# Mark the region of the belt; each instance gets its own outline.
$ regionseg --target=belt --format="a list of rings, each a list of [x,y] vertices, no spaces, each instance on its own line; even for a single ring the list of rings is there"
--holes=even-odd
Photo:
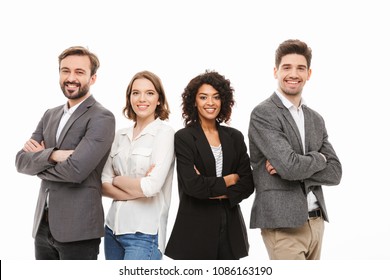
[[[313,210],[308,212],[308,215],[309,219],[314,218],[322,217],[322,212],[320,208]]]

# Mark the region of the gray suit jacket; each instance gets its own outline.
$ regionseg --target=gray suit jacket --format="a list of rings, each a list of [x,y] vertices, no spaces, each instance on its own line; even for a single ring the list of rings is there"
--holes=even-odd
[[[342,171],[340,162],[332,146],[329,141],[323,118],[316,112],[304,105],[302,106],[305,120],[305,148],[306,154],[303,154],[302,142],[298,128],[290,112],[283,104],[275,92],[271,97],[255,107],[251,114],[249,129],[249,142],[250,156],[256,192],[251,213],[250,228],[291,228],[298,227],[304,224],[308,217],[308,208],[306,194],[311,190],[316,195],[326,221],[329,221],[321,185],[338,185],[341,179]],[[266,171],[265,164],[267,158],[277,171],[276,175],[271,175]],[[327,157],[326,162],[320,152]]]
[[[16,167],[18,172],[30,175],[36,175],[42,179],[33,225],[33,237],[35,238],[43,213],[48,192],[49,194],[49,223],[51,232],[55,240],[62,242],[68,242],[98,238],[104,236],[104,214],[101,197],[101,172],[108,156],[115,132],[115,116],[90,96],[74,112],[64,127],[57,143],[56,142],[56,133],[63,111],[63,105],[46,111],[31,137],[39,142],[45,141],[45,149],[35,153],[27,153],[22,150],[16,154]],[[75,149],[74,153],[64,162],[53,164],[49,161],[50,155],[54,149],[67,150]]]

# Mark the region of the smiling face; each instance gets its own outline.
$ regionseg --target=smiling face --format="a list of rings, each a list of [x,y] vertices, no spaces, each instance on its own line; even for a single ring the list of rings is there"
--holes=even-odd
[[[302,92],[303,88],[305,84],[309,79],[311,74],[311,69],[308,69],[307,64],[306,58],[302,55],[294,54],[289,54],[282,57],[280,64],[278,68],[274,67],[274,76],[278,81],[278,90],[288,98],[291,98],[295,96],[300,96]]]
[[[132,108],[136,115],[137,122],[141,121],[152,122],[155,118],[155,113],[156,107],[160,104],[159,99],[159,95],[151,81],[145,78],[135,79],[132,85],[130,96],[130,100]]]
[[[60,66],[60,86],[64,94],[72,103],[76,103],[82,100],[89,92],[90,86],[93,85],[96,79],[96,75],[91,75],[91,64],[88,56],[75,55],[71,55],[66,57],[61,61]]]
[[[221,100],[220,95],[216,89],[210,85],[206,84],[202,84],[204,85],[200,86],[197,92],[195,102],[197,108],[200,121],[203,122],[215,121],[221,109]]]

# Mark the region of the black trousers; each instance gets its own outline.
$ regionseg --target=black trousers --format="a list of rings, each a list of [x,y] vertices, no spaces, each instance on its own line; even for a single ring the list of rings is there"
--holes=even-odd
[[[52,237],[47,219],[43,217],[35,239],[35,258],[38,260],[97,260],[99,252],[99,247],[101,240],[100,238],[95,239],[70,242],[63,243],[57,241]]]

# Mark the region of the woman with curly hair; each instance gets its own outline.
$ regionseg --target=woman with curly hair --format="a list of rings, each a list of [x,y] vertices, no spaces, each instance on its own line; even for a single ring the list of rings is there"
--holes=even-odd
[[[245,225],[240,208],[239,203],[250,196],[254,192],[254,187],[249,158],[243,136],[241,132],[222,123],[228,124],[232,113],[232,107],[235,103],[233,96],[234,89],[230,86],[230,81],[216,71],[207,71],[191,80],[182,94],[182,116],[186,127],[176,132],[175,137],[175,149],[177,165],[177,172],[180,201],[176,219],[165,253],[169,258],[182,260],[195,259],[209,260],[216,259],[230,259],[235,260],[247,256],[249,247]]]

